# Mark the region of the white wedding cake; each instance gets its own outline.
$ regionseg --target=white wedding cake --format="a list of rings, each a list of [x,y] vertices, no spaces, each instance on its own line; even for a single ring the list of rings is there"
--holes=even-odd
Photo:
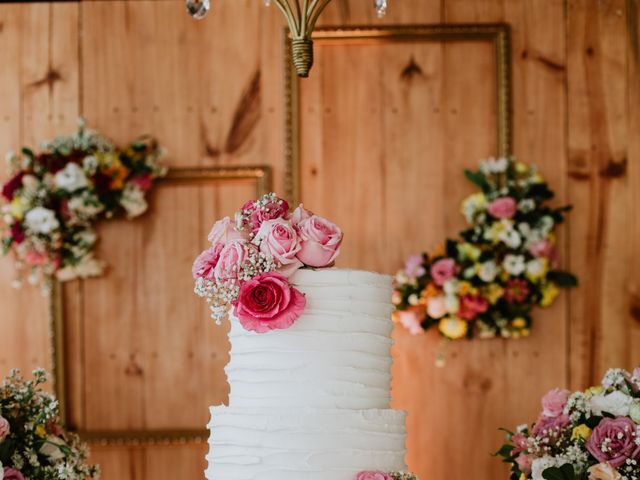
[[[290,328],[258,333],[243,328],[236,317],[231,316],[231,358],[226,370],[231,390],[228,406],[211,407],[209,466],[205,476],[211,480],[354,480],[365,471],[396,472],[405,471],[405,412],[390,409],[391,323],[391,277],[362,271],[331,269],[318,270],[300,269],[290,277],[290,284],[306,296],[305,310]]]

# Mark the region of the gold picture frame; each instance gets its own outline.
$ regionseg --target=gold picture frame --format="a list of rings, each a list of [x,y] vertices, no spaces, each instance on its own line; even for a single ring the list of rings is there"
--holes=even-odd
[[[51,364],[53,388],[59,403],[60,417],[68,424],[67,386],[68,387],[66,372],[67,352],[65,341],[64,295],[61,283],[54,280],[51,289],[49,303],[49,315],[51,338]],[[87,443],[100,445],[137,446],[162,445],[181,445],[189,443],[201,443],[207,441],[208,433],[204,428],[196,430],[141,430],[123,431],[119,430],[109,431],[76,431]],[[271,187],[271,166],[248,166],[242,167],[180,168],[170,169],[167,176],[157,181],[159,185],[176,184],[204,184],[223,181],[254,180],[256,185],[256,198],[269,192]]]
[[[437,42],[450,42],[474,40],[493,43],[496,56],[497,108],[497,156],[510,155],[512,150],[511,41],[510,25],[502,23],[495,24],[441,24],[373,27],[331,27],[317,28],[312,37],[315,44],[320,45],[336,42],[343,44],[375,44],[395,42],[406,42],[419,40]],[[285,136],[285,166],[284,195],[296,205],[300,200],[300,140],[299,117],[299,95],[298,80],[291,66],[289,32],[285,31],[285,50],[287,58],[285,60],[285,119],[286,123]]]

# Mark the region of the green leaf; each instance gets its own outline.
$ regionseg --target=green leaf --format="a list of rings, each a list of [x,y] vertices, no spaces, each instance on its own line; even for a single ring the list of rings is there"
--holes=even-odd
[[[476,172],[469,170],[465,170],[464,174],[467,179],[479,187],[485,192],[490,189],[489,183],[487,181],[485,176],[480,172]]]
[[[511,453],[514,447],[513,445],[509,444],[504,444],[493,456],[511,457]]]
[[[576,475],[573,466],[570,464],[565,464],[560,467],[551,467],[544,470],[542,474],[543,478],[547,480],[576,480]]]
[[[565,288],[572,287],[576,287],[578,284],[578,279],[572,274],[568,272],[564,271],[557,270],[549,272],[548,279],[554,282],[559,286]]]
[[[591,429],[595,428],[600,422],[603,418],[602,416],[592,416],[586,420],[585,424]]]
[[[27,147],[23,147],[21,151],[22,151],[23,154],[31,158],[31,159],[35,158],[35,155],[33,151]]]

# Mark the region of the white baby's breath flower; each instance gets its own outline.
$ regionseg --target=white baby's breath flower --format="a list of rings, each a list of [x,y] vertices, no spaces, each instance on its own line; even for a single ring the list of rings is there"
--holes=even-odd
[[[480,169],[485,175],[498,174],[502,173],[506,171],[509,163],[507,158],[501,157],[497,159],[492,157],[480,163]]]
[[[532,480],[544,480],[543,473],[546,469],[552,467],[559,466],[559,461],[557,458],[547,455],[539,458],[534,459],[531,466],[532,471],[531,476]]]

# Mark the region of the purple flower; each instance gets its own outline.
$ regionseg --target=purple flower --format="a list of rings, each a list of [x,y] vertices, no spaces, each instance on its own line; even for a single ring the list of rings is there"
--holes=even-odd
[[[405,274],[410,277],[417,278],[423,276],[426,272],[423,263],[423,256],[419,254],[411,255],[407,260],[405,266]]]
[[[604,418],[594,429],[586,444],[587,449],[600,462],[607,462],[613,467],[617,468],[625,464],[627,459],[637,459],[640,455],[640,445],[636,444],[636,424],[629,417],[618,417],[614,419],[610,418]]]

